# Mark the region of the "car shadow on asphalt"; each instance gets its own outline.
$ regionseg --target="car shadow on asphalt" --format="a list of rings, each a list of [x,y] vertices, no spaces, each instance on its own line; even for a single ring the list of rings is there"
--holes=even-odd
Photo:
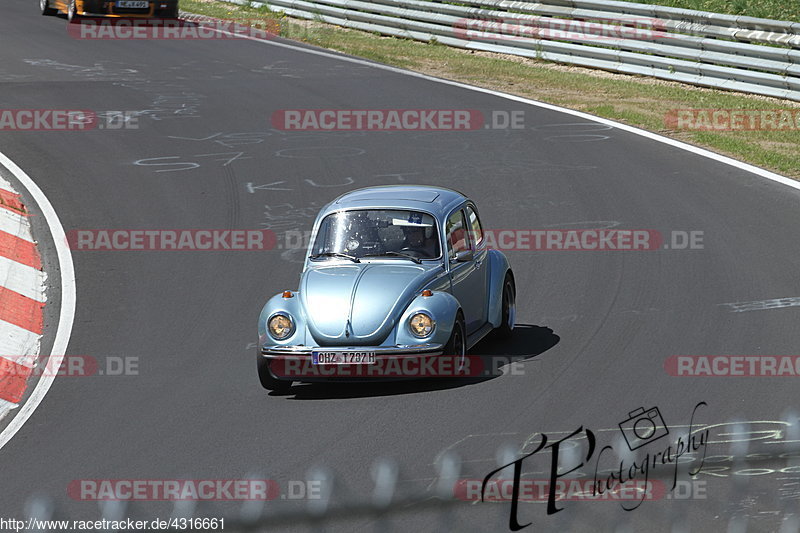
[[[380,380],[357,382],[334,382],[296,383],[286,392],[270,392],[270,396],[286,397],[295,400],[316,400],[358,398],[389,396],[452,389],[474,385],[495,379],[506,374],[525,374],[526,365],[536,360],[535,358],[553,347],[561,340],[550,328],[518,323],[514,329],[512,336],[507,339],[497,339],[492,333],[470,350],[470,361],[473,370],[469,372],[467,377],[453,378],[423,378],[394,381]]]

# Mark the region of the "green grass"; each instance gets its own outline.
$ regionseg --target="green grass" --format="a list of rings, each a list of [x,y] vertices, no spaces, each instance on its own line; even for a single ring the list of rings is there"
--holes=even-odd
[[[242,7],[213,0],[181,0],[182,10],[223,18],[244,20],[258,18],[279,19],[281,36],[396,66],[485,87],[587,112],[659,133],[710,149],[800,180],[800,129],[778,131],[721,131],[707,132],[668,129],[663,118],[672,109],[693,108],[751,110],[784,108],[791,107],[800,112],[800,104],[775,99],[756,97],[633,76],[615,75],[583,68],[558,66],[541,61],[464,51],[440,45],[379,36],[372,33],[346,29],[317,22],[307,23],[261,9]],[[765,5],[781,3],[776,0],[764,0]]]
[[[672,7],[737,15],[788,21],[800,22],[800,10],[797,0],[638,0],[637,3],[654,4]]]

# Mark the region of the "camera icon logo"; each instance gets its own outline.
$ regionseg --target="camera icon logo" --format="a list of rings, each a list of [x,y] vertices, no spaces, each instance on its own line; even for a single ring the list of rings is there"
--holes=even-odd
[[[618,424],[623,435],[630,450],[633,451],[646,444],[667,435],[669,431],[657,407],[653,407],[646,411],[641,407],[629,413],[629,418]]]

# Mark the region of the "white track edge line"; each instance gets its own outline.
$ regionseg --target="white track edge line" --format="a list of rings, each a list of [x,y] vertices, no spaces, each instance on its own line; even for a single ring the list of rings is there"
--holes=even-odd
[[[339,60],[427,80],[432,82],[439,83],[491,95],[513,101],[571,115],[606,125],[641,136],[729,165],[790,187],[800,191],[800,182],[762,168],[680,141],[665,136],[639,128],[592,115],[587,113],[514,95],[428,75],[391,66],[320,50],[306,48],[294,45],[232,32],[215,28],[209,28],[214,31],[236,37],[310,54]]]
[[[59,368],[69,343],[75,316],[76,304],[76,284],[74,266],[64,230],[54,208],[38,185],[17,165],[0,151],[0,163],[14,175],[30,194],[42,213],[50,231],[56,251],[60,270],[61,288],[61,303],[57,329],[50,357],[53,368]],[[56,377],[54,373],[47,373],[40,378],[33,391],[23,405],[0,434],[0,449],[6,445],[30,417],[44,398]]]

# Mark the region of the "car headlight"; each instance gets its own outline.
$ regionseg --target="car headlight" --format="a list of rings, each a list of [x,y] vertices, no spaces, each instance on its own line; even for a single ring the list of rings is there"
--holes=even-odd
[[[409,328],[412,334],[419,338],[429,337],[435,328],[435,322],[428,314],[419,312],[411,316],[409,320]]]
[[[288,338],[294,331],[294,324],[291,318],[285,314],[276,314],[268,320],[268,331],[273,338],[277,340],[282,340]]]

